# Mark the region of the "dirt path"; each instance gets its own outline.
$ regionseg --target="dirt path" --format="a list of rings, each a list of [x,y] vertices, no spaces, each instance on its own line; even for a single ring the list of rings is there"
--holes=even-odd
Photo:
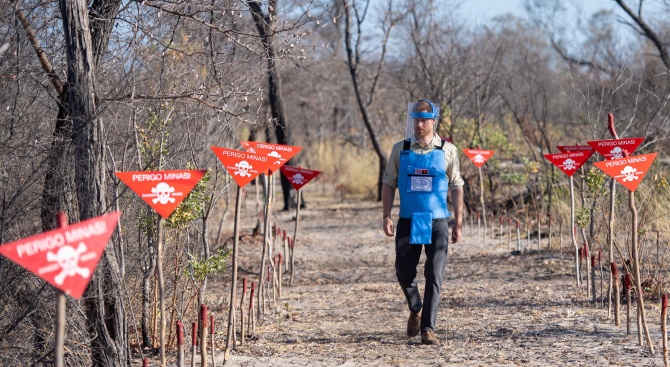
[[[568,251],[561,260],[558,253],[532,250],[514,257],[506,243],[501,248],[498,240],[492,240],[484,247],[467,228],[463,241],[451,247],[436,330],[442,344],[438,347],[421,345],[418,337],[408,339],[404,334],[408,311],[393,271],[393,239],[385,237],[381,229],[381,205],[375,202],[339,203],[327,200],[312,199],[307,210],[301,211],[300,233],[296,246],[296,270],[294,286],[284,286],[284,296],[257,328],[255,339],[233,352],[227,366],[568,366],[663,366],[660,344],[660,307],[657,301],[647,303],[652,338],[656,343],[656,355],[650,356],[645,347],[638,346],[635,324],[630,335],[626,335],[625,312],[621,312],[623,326],[618,328],[607,320],[607,311],[588,303],[585,293],[574,288]],[[275,218],[281,227],[293,232],[293,212],[275,212]],[[247,245],[240,257],[250,259],[255,249]],[[242,259],[242,268],[252,268],[251,261]],[[217,340],[222,349],[226,335],[219,335]]]

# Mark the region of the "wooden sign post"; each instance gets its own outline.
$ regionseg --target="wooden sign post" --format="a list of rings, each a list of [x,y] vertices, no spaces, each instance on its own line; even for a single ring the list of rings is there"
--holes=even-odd
[[[573,175],[579,167],[580,167],[587,161],[591,154],[583,151],[578,152],[551,154],[545,154],[544,156],[553,164],[557,167],[569,177],[571,205],[571,228],[574,228],[575,219],[574,196],[574,188]],[[575,277],[577,286],[581,286],[579,254],[579,247],[576,240],[575,231],[571,231],[573,245],[575,252]]]
[[[161,316],[159,330],[159,350],[161,367],[166,367],[166,359],[165,354],[167,313],[165,309],[165,302],[164,298],[165,290],[163,268],[163,220],[168,218],[191,191],[205,174],[207,170],[168,170],[164,171],[147,171],[115,172],[115,175],[138,195],[159,214],[157,226],[156,274],[158,279],[159,307]]]
[[[299,167],[287,166],[281,167],[281,171],[288,180],[292,186],[297,192],[296,219],[293,236],[290,242],[290,261],[291,265],[289,285],[293,285],[294,271],[294,250],[295,240],[297,239],[298,229],[300,218],[301,194],[301,188],[320,174],[320,171],[305,169]]]
[[[650,353],[654,354],[653,344],[651,340],[645,316],[643,291],[641,284],[641,277],[639,259],[638,232],[638,225],[637,212],[634,193],[640,184],[656,157],[658,153],[652,153],[643,155],[627,157],[613,160],[598,162],[593,164],[629,190],[629,205],[631,213],[631,253],[633,264],[634,278],[638,304],[638,312],[644,331]]]
[[[268,157],[252,153],[211,146],[211,148],[234,180],[238,185],[236,194],[233,249],[232,258],[232,272],[230,305],[227,336],[224,357],[224,365],[229,356],[230,350],[232,346],[232,339],[234,331],[235,299],[235,295],[237,284],[238,260],[239,232],[240,212],[242,200],[242,188],[250,182],[260,174],[266,172],[272,162]],[[266,237],[268,236],[266,226]]]
[[[484,189],[483,180],[482,167],[486,162],[489,159],[493,156],[494,152],[493,150],[465,149],[463,149],[464,152],[473,163],[478,167],[480,186],[480,203],[482,207],[482,213],[484,228],[484,232],[482,240],[484,245],[486,245],[487,228],[486,209],[486,205],[484,199]]]
[[[643,142],[644,138],[627,138],[619,139],[614,127],[614,118],[611,112],[608,116],[608,126],[610,133],[614,139],[606,140],[590,141],[586,142],[601,155],[606,160],[624,158],[624,152],[632,154],[639,146]],[[614,235],[615,205],[616,180],[611,177],[610,184],[610,200],[609,211],[608,234],[608,258],[610,263],[614,261],[613,240]],[[609,280],[608,297],[608,318],[611,318],[612,308],[612,297],[613,283],[614,279],[610,276]],[[615,302],[620,302],[617,298]]]

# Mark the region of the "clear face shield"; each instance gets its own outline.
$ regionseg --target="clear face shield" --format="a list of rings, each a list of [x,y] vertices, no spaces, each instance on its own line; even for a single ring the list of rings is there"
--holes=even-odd
[[[431,102],[427,100],[420,100],[416,102],[408,102],[407,112],[407,116],[406,131],[405,139],[410,139],[414,132],[414,118],[425,118],[438,120],[439,114],[439,109]],[[423,101],[430,103],[432,110],[431,112],[413,112],[414,107],[417,103]],[[437,131],[437,123],[435,126],[435,131]]]

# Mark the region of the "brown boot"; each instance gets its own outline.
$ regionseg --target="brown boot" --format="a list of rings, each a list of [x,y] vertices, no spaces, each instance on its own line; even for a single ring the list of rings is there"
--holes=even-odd
[[[427,345],[439,345],[440,343],[435,334],[432,330],[428,329],[427,329],[422,332],[421,337],[421,343]]]
[[[421,315],[421,311],[420,311],[416,313],[415,312],[411,312],[407,323],[407,333],[408,337],[413,337],[419,334],[420,330]]]

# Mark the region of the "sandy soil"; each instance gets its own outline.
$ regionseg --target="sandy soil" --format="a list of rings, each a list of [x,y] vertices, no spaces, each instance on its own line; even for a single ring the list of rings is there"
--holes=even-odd
[[[394,241],[383,234],[381,227],[381,204],[374,202],[341,202],[333,197],[311,197],[307,209],[301,211],[299,235],[296,244],[296,269],[293,286],[284,285],[282,298],[268,310],[257,326],[254,338],[234,350],[226,364],[230,366],[589,366],[597,365],[634,366],[662,366],[660,322],[660,305],[656,302],[647,302],[647,313],[657,354],[651,356],[645,346],[639,346],[635,324],[630,335],[626,335],[625,309],[622,309],[622,327],[616,327],[607,317],[607,310],[589,302],[584,290],[575,288],[568,248],[562,256],[556,251],[538,251],[536,240],[519,255],[511,255],[516,242],[509,246],[495,237],[485,245],[477,237],[476,229],[466,228],[463,240],[450,246],[450,255],[442,291],[437,333],[442,342],[441,346],[423,346],[419,337],[407,338],[405,332],[408,311],[393,271]],[[255,268],[261,241],[247,236],[242,242],[240,250],[241,276],[252,276],[245,271]],[[292,234],[294,212],[277,212],[273,215],[279,226]],[[226,334],[223,330],[216,338],[220,356],[217,365],[221,366]],[[223,305],[228,294],[219,294],[213,302]],[[247,218],[243,232],[249,234],[254,223]],[[225,319],[224,310],[214,308],[219,320]],[[212,290],[224,283],[222,279],[212,281]]]

